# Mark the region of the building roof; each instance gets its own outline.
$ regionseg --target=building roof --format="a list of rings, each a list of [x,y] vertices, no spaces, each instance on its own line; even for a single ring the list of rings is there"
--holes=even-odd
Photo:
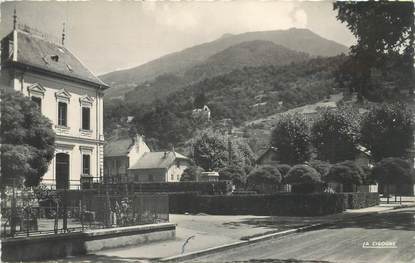
[[[45,38],[26,32],[20,30],[16,30],[17,34],[17,58],[16,63],[32,67],[39,70],[55,73],[68,77],[72,79],[81,80],[100,86],[104,89],[109,86],[97,77],[82,64],[79,59],[72,54],[66,47],[50,41]]]
[[[264,158],[267,154],[272,153],[278,154],[278,151],[276,147],[272,147],[272,146],[268,148],[264,151],[261,151],[259,155],[259,156],[256,161],[259,162]]]
[[[133,140],[130,138],[122,138],[124,139],[120,139],[109,141],[105,144],[104,149],[104,156],[107,157],[115,157],[126,156],[129,152],[130,148],[133,144]]]
[[[168,151],[170,152],[150,152],[144,153],[144,155],[134,164],[129,168],[132,169],[153,169],[168,168],[172,165],[173,165],[176,159],[181,159],[188,160],[188,158],[187,157],[176,152]]]

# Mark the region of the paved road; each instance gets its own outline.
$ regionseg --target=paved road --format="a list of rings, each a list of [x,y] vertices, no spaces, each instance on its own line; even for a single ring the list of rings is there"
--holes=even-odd
[[[228,262],[255,259],[288,259],[292,258],[304,260],[323,260],[333,262],[377,262],[381,263],[402,262],[415,262],[415,208],[401,209],[395,210],[377,215],[353,220],[324,229],[295,234],[278,239],[271,240],[196,259],[191,260],[190,262]],[[396,247],[392,248],[363,248],[363,244],[372,246],[377,244],[372,242],[395,242]]]

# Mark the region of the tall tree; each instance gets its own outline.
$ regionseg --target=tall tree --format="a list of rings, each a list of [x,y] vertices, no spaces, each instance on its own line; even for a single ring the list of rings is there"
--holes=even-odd
[[[193,155],[195,163],[207,171],[217,170],[223,168],[227,165],[228,161],[228,148],[227,143],[225,139],[222,135],[209,132],[207,132],[202,134],[195,142],[193,146]]]
[[[326,109],[321,112],[319,117],[314,123],[311,130],[312,143],[316,149],[319,160],[329,161],[331,163],[335,163],[340,161],[353,160],[357,152],[356,147],[360,138],[360,120],[358,111],[349,107],[342,107],[335,110]]]
[[[346,23],[348,28],[357,39],[357,43],[350,48],[350,60],[345,63],[340,71],[342,76],[337,80],[345,81],[358,93],[360,97],[374,98],[378,94],[380,89],[389,86],[395,87],[404,86],[412,90],[412,84],[414,77],[413,67],[414,47],[413,49],[415,31],[414,26],[414,2],[389,1],[382,0],[380,1],[339,1],[335,2],[333,8],[338,11],[337,18],[341,22]],[[384,81],[378,81],[381,77]]]
[[[403,104],[399,103],[393,104],[382,104],[371,109],[363,118],[361,128],[361,143],[370,150],[375,161],[379,161],[383,158],[388,157],[408,157],[409,151],[413,146],[413,136],[414,128],[411,111]]]
[[[305,117],[299,114],[294,114],[292,115],[286,115],[281,118],[276,125],[272,132],[271,139],[271,146],[276,147],[280,157],[282,163],[286,163],[292,165],[296,164],[301,163],[310,159],[310,130],[307,121]]]
[[[48,166],[54,155],[55,137],[51,122],[41,114],[36,104],[19,92],[8,90],[2,88],[1,91],[1,151],[1,186],[20,185],[24,183],[25,186],[37,186],[40,182],[43,175],[47,172]]]

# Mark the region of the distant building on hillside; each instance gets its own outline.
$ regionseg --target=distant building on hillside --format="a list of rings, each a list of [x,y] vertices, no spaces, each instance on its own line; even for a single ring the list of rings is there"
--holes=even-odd
[[[211,112],[208,106],[206,105],[204,105],[203,108],[197,108],[192,111],[192,117],[195,118],[203,118],[209,121],[211,117]]]
[[[112,140],[105,145],[104,150],[104,176],[105,180],[112,182],[175,182],[179,181],[183,172],[190,164],[190,159],[183,155],[174,151],[174,149],[170,151],[152,152],[146,144],[143,137],[138,135],[133,138],[124,138]]]

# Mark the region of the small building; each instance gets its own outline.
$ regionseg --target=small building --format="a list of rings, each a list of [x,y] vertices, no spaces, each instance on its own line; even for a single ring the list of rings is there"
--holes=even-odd
[[[269,147],[269,148],[265,150],[262,154],[260,154],[256,161],[256,164],[259,165],[274,165],[279,163],[280,157],[279,159],[279,154],[277,148],[273,147]]]
[[[111,182],[128,182],[128,169],[132,163],[133,164],[139,160],[145,153],[150,152],[149,148],[144,141],[144,137],[137,135],[132,138],[122,138],[109,141],[104,147],[104,180]]]
[[[205,119],[209,121],[211,117],[211,112],[208,106],[206,105],[204,105],[203,108],[197,108],[192,111],[192,117],[195,118],[201,118]]]
[[[179,182],[182,174],[186,168],[190,166],[190,159],[185,156],[178,153],[173,150],[172,151],[158,152],[147,152],[135,163],[128,169],[129,179],[135,182]]]
[[[217,172],[202,172],[199,178],[198,177],[199,181],[212,182],[218,182],[219,180],[219,173]]]

